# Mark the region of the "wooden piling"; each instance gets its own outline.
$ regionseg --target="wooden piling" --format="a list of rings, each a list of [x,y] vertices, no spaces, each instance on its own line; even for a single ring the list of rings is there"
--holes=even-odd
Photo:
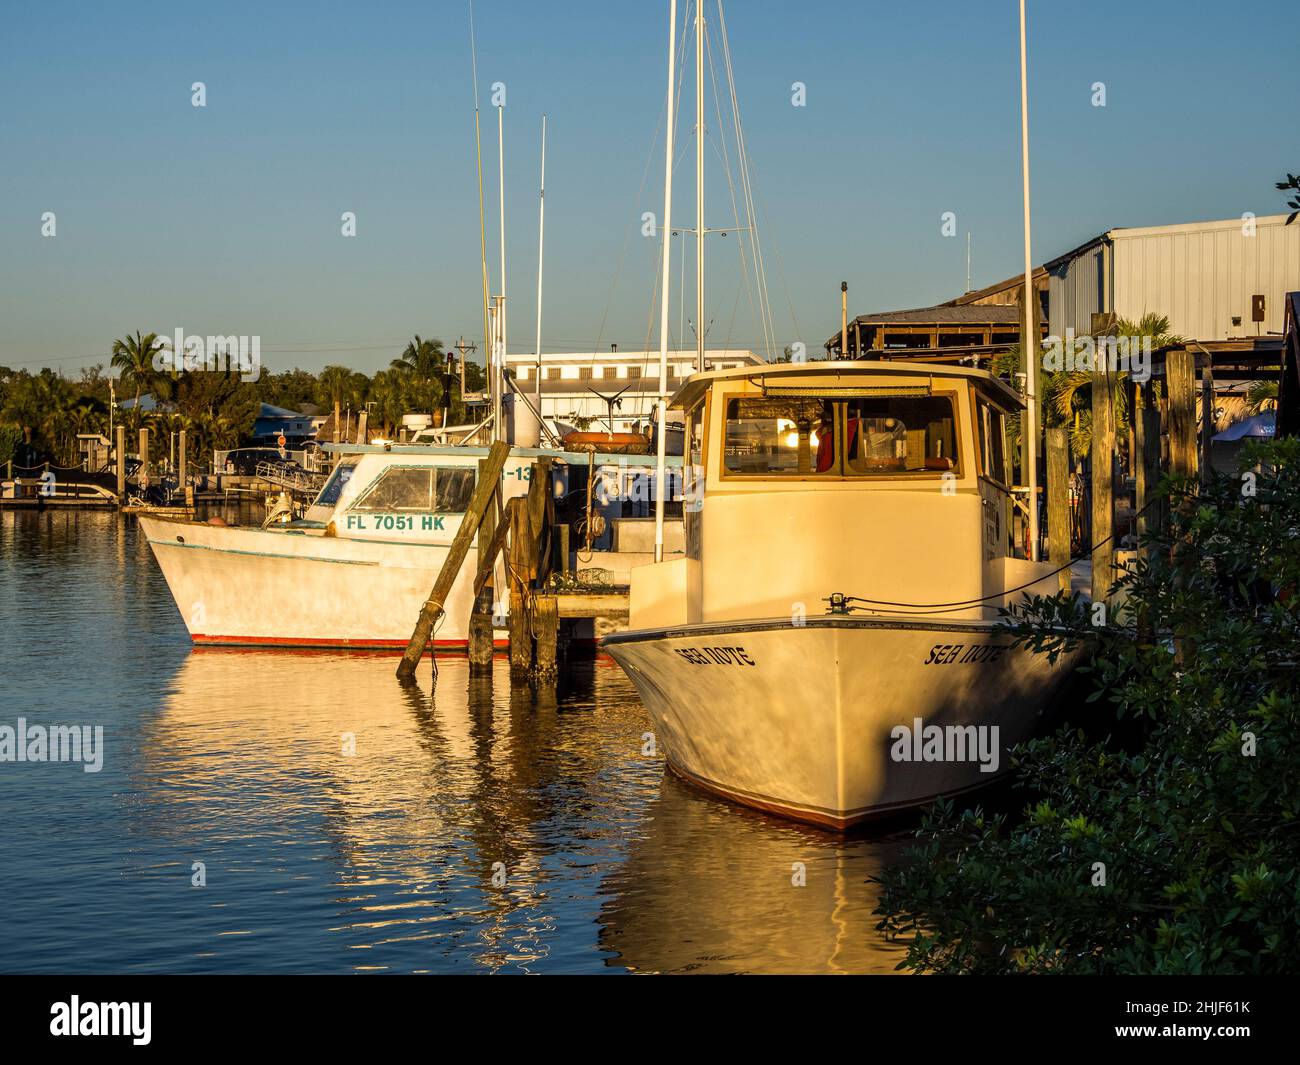
[[[1065,566],[1058,575],[1059,589],[1068,594],[1071,589],[1071,575],[1069,565],[1071,558],[1071,545],[1069,511],[1069,450],[1067,429],[1063,427],[1048,427],[1046,433],[1048,534],[1050,561],[1055,566]]]
[[[1185,350],[1171,350],[1166,355],[1165,368],[1168,403],[1169,457],[1170,472],[1178,477],[1195,478],[1198,472],[1197,429],[1195,418],[1195,361],[1193,353]]]
[[[477,536],[477,568],[472,609],[468,627],[468,654],[471,675],[491,676],[495,639],[494,620],[494,564],[499,542],[493,550],[493,540],[500,524],[500,493],[499,489],[492,494]],[[487,459],[478,462],[478,478],[483,480]]]
[[[1211,477],[1213,470],[1211,457],[1215,423],[1214,412],[1215,404],[1213,370],[1208,353],[1201,371],[1201,400],[1202,406],[1200,452],[1200,477],[1203,484]]]
[[[1161,474],[1161,417],[1149,385],[1138,389],[1139,406],[1134,411],[1137,456],[1135,468],[1137,524],[1137,533],[1140,541],[1147,536],[1156,534],[1163,526],[1162,504],[1156,496]]]
[[[126,493],[126,431],[124,426],[118,425],[115,430],[116,470],[116,490],[119,503],[124,502]]]
[[[536,643],[535,674],[540,680],[549,681],[556,679],[558,671],[559,606],[556,596],[536,596],[533,602],[533,627]]]
[[[1108,602],[1110,589],[1114,579],[1115,556],[1114,531],[1114,477],[1115,431],[1113,378],[1104,359],[1098,359],[1100,364],[1094,368],[1091,392],[1092,420],[1091,461],[1092,479],[1091,534],[1091,597],[1093,602]]]
[[[522,590],[511,589],[510,596],[509,634],[510,644],[509,653],[512,679],[519,679],[527,676],[532,668],[533,654],[530,620],[525,605],[525,598]]]
[[[149,460],[149,430],[141,427],[138,432],[138,447],[141,464],[138,477],[142,484],[148,482]]]
[[[181,487],[185,506],[191,510],[194,505],[194,491],[188,475],[187,446],[187,430],[183,429],[179,431],[178,447],[179,465],[179,486]]]
[[[429,597],[423,605],[412,634],[397,670],[398,677],[405,679],[413,675],[426,648],[435,624],[444,611],[444,603],[461,569],[473,538],[478,531],[490,501],[499,488],[500,478],[510,451],[509,444],[499,441],[492,445],[482,470],[473,496]]]

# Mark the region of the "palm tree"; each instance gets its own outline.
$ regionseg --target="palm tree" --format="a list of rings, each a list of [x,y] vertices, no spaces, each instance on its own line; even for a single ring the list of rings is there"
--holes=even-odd
[[[42,412],[36,394],[35,378],[24,375],[15,380],[6,397],[3,416],[6,421],[16,424],[22,431],[24,444],[30,446],[33,442],[33,436],[40,423]]]
[[[140,420],[139,404],[142,393],[150,389],[158,373],[153,364],[153,360],[158,347],[158,336],[154,333],[142,334],[137,330],[134,337],[130,336],[113,341],[110,364],[119,370],[119,375],[123,383],[133,384],[135,402],[133,411],[135,427],[139,428]]]
[[[1257,413],[1268,410],[1276,409],[1279,395],[1279,381],[1255,381],[1247,392],[1247,405],[1250,411]]]
[[[406,401],[406,381],[402,371],[397,370],[377,371],[371,381],[368,398],[373,405],[373,412],[382,435],[389,436],[405,409]]]
[[[321,373],[318,385],[321,397],[333,405],[334,442],[338,443],[341,427],[341,406],[344,398],[349,394],[353,372],[348,368],[337,364],[326,367]]]
[[[424,396],[435,425],[439,422],[439,401],[443,394],[442,378],[446,370],[446,358],[441,340],[424,340],[417,334],[407,345],[401,356],[391,363],[392,368],[407,374],[413,379],[416,393]]]

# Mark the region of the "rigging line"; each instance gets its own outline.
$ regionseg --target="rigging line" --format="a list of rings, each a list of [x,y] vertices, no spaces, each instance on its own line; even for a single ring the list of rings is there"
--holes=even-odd
[[[635,223],[630,221],[624,229],[624,239],[619,258],[607,295],[597,336],[588,365],[594,365],[596,356],[603,339],[613,297],[624,268],[628,248]],[[671,120],[675,130],[680,109],[680,92],[675,103],[675,114],[667,117],[667,91],[658,119],[654,136],[648,149],[642,176],[635,203],[641,204],[660,133],[664,128],[666,119]],[[678,89],[684,74],[684,62],[679,57],[678,72]],[[665,225],[671,220],[664,220]]]
[[[662,241],[656,241],[656,261],[651,277],[651,294],[646,333],[642,348],[643,356],[640,369],[641,378],[645,377],[651,358],[650,343],[653,336],[654,320],[659,298],[670,300],[670,293],[659,293],[664,251]],[[682,96],[681,89],[685,73],[686,42],[694,20],[691,14],[695,4],[687,2],[683,15],[683,25],[680,38],[684,43],[678,54],[677,88],[674,104],[674,113],[671,117],[674,132],[678,129]],[[645,408],[651,398],[638,391],[634,401],[633,410],[638,420],[649,413]],[[686,150],[684,144],[673,161],[672,168],[674,173]],[[662,224],[672,230],[671,219],[663,219]],[[657,406],[658,398],[653,396],[653,405]],[[683,240],[685,230],[679,230]],[[655,144],[659,137],[656,131]]]
[[[726,26],[723,0],[718,0],[719,23],[724,62],[731,99],[740,169],[752,237],[752,246],[758,265],[760,295],[767,309],[768,329],[772,338],[769,354],[770,359],[774,354],[775,330],[767,290],[766,270],[759,231],[759,226],[751,177],[748,150],[744,135],[735,85],[734,72]]]
[[[736,201],[735,188],[730,165],[730,158],[726,141],[726,126],[722,115],[712,48],[709,43],[706,30],[706,42],[711,82],[713,87],[718,125],[718,138],[709,137],[710,142],[721,161],[727,180],[736,230],[737,244],[741,262],[741,270],[751,311],[762,320],[759,310],[754,304],[753,290],[750,285],[749,264],[745,250],[744,235],[741,231],[739,209]],[[728,332],[729,338],[733,327],[738,305],[738,297]]]
[[[476,47],[473,12],[473,0],[469,0],[469,9],[474,108],[475,143],[480,215],[483,332],[484,338],[484,357],[485,373],[491,364],[489,310],[490,288],[486,252],[486,230],[481,143]]]

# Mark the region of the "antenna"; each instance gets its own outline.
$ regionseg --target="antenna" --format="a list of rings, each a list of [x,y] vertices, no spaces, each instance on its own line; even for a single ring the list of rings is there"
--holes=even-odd
[[[662,275],[660,294],[660,330],[659,391],[657,407],[654,562],[663,562],[666,459],[667,346],[668,342],[671,259],[672,177],[676,55],[676,26],[677,0],[670,0],[669,38],[668,61],[664,193]]]
[[[614,433],[614,410],[621,407],[621,397],[632,385],[628,384],[618,392],[610,396],[597,391],[589,386],[587,389],[607,404],[607,423],[610,432]]]
[[[1031,234],[1026,22],[1025,0],[1020,0],[1020,64],[1024,229],[1025,285],[1023,306],[1025,318],[1021,347],[1025,358],[1026,396],[1025,472],[1029,495],[1028,506],[1029,515],[1030,561],[1039,562],[1039,525],[1037,487],[1038,418],[1037,401],[1037,364],[1039,352],[1038,336],[1033,336],[1035,319],[1033,304]]]
[[[703,11],[704,0],[695,0],[696,93],[696,208],[697,266],[697,371],[704,372],[707,368],[705,362],[705,257],[704,238],[706,233],[704,219],[704,27]],[[665,243],[664,255],[666,260],[670,251]],[[665,214],[665,226],[669,221],[669,216]],[[673,119],[670,107],[669,122]]]
[[[543,285],[544,227],[545,189],[545,165],[547,116],[543,113],[542,120],[541,145],[541,171],[539,201],[539,244],[537,278],[536,339],[535,344],[537,412],[540,421],[542,405],[542,386],[541,381],[542,365],[541,341]]]

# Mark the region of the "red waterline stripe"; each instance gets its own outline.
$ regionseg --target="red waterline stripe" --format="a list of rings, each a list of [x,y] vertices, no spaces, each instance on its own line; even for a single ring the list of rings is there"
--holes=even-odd
[[[364,639],[346,640],[333,638],[253,637],[192,634],[194,644],[294,647],[314,647],[338,649],[393,649],[404,650],[407,644],[406,640],[382,640]],[[439,648],[467,648],[467,640],[431,640],[432,645]],[[494,641],[494,647],[509,648],[508,640]]]
[[[404,650],[408,643],[404,640],[344,640],[325,638],[257,637],[192,634],[193,644],[200,646],[240,646],[251,647],[260,646],[289,648],[387,650]],[[430,642],[436,648],[467,649],[467,640],[436,640]],[[493,641],[494,649],[509,650],[509,639]],[[574,643],[595,643],[595,641],[583,641],[575,640]]]

